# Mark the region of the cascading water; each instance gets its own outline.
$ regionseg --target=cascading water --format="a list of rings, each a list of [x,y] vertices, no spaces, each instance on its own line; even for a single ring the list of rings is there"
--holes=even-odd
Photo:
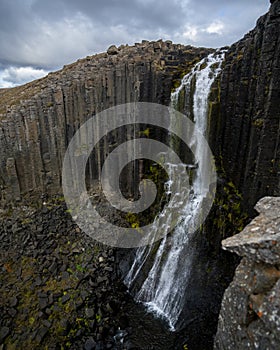
[[[192,264],[193,250],[189,243],[193,235],[191,228],[198,218],[203,201],[206,196],[208,189],[203,187],[205,174],[204,169],[206,155],[201,143],[194,137],[191,141],[193,146],[195,159],[199,159],[199,165],[195,172],[191,190],[185,189],[184,195],[189,198],[185,206],[179,223],[170,235],[166,235],[158,245],[156,253],[153,245],[137,248],[135,259],[124,281],[127,286],[135,291],[135,299],[145,304],[149,310],[164,318],[168,321],[171,330],[174,330],[184,304],[184,297],[187,289],[190,270]],[[205,135],[207,130],[208,98],[212,84],[220,72],[224,56],[224,51],[218,51],[211,54],[195,65],[191,72],[184,76],[180,86],[171,95],[171,107],[177,109],[180,93],[185,89],[185,101],[188,109],[186,113],[188,117],[192,116],[198,130]],[[168,230],[172,217],[166,217],[164,223],[153,226],[151,235],[156,235],[157,230]],[[179,184],[173,184],[172,175],[166,185],[166,193],[173,191],[182,191]],[[148,267],[149,271],[140,288],[135,287],[143,272]],[[185,172],[185,164],[176,165],[178,172],[178,166]],[[176,209],[176,202],[172,203]],[[169,164],[172,173],[172,164]],[[172,137],[170,141],[172,147]]]

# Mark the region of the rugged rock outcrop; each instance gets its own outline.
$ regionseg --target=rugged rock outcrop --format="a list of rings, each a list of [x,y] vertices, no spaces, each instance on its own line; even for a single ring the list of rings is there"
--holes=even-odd
[[[220,83],[217,87],[219,97],[212,105],[212,115],[210,129],[210,140],[212,148],[216,156],[220,161],[219,167],[223,169],[229,178],[237,187],[243,195],[247,208],[251,210],[256,202],[265,195],[280,195],[280,126],[279,122],[280,118],[279,100],[280,92],[280,43],[279,39],[280,27],[280,0],[273,2],[269,12],[258,20],[255,29],[250,32],[241,40],[230,47],[227,53]]]
[[[105,109],[119,104],[137,101],[153,102],[168,105],[171,89],[176,80],[199,60],[207,55],[212,50],[180,45],[176,45],[169,41],[165,42],[161,41],[151,42],[144,41],[132,47],[122,45],[118,49],[114,46],[109,48],[108,52],[88,57],[68,66],[56,73],[50,73],[47,77],[20,87],[0,90],[0,187],[1,191],[0,204],[12,203],[16,200],[31,197],[33,201],[39,198],[42,193],[47,193],[51,194],[59,192],[61,188],[61,167],[66,148],[75,131],[91,116]],[[94,167],[97,171],[97,178],[104,155],[109,151],[105,148],[99,151],[98,160]]]
[[[239,234],[225,240],[222,243],[224,249],[238,254],[243,257],[241,262],[236,271],[234,279],[224,294],[219,320],[218,331],[216,336],[215,349],[223,350],[238,349],[264,349],[275,350],[280,348],[280,303],[279,299],[280,291],[280,197],[266,197],[257,202],[256,209],[260,214]]]

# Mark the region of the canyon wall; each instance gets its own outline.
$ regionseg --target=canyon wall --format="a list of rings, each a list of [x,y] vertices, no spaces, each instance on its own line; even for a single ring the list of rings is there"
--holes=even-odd
[[[195,48],[189,46],[175,45],[168,41],[164,42],[160,41],[154,42],[144,41],[133,46],[110,47],[106,53],[88,57],[65,67],[60,72],[50,73],[47,77],[20,87],[0,90],[0,187],[1,191],[0,204],[4,205],[8,203],[25,200],[36,201],[44,193],[53,194],[61,191],[61,171],[64,154],[68,144],[76,130],[89,118],[100,111],[119,104],[137,101],[153,102],[168,105],[172,86],[179,82],[180,77],[198,61],[209,53],[211,49]],[[96,166],[99,173],[107,149],[100,149]]]
[[[58,72],[49,74],[46,78],[12,89],[0,89],[0,184],[1,194],[0,201],[2,205],[26,198],[39,198],[42,193],[58,193],[61,188],[61,168],[64,154],[70,139],[81,124],[94,114],[121,103],[140,101],[169,104],[171,90],[198,60],[207,55],[211,50],[194,48],[189,46],[175,45],[170,42],[143,42],[132,46],[110,47],[107,53],[90,56],[66,67]],[[218,169],[222,169],[243,195],[245,202],[252,209],[257,200],[266,195],[276,195],[280,193],[280,128],[279,124],[280,66],[279,20],[280,8],[279,1],[274,1],[268,14],[259,19],[256,27],[241,40],[230,47],[227,53],[221,77],[218,81],[210,103],[209,130],[210,145],[216,157]],[[98,158],[97,171],[100,171],[103,149]]]
[[[37,198],[44,193],[54,193],[61,190],[61,168],[63,157],[69,141],[80,125],[93,115],[107,108],[126,102],[141,101],[169,104],[171,90],[183,75],[200,59],[208,54],[211,50],[194,48],[189,46],[175,45],[170,42],[143,42],[131,47],[125,46],[109,48],[107,53],[90,56],[66,67],[58,72],[49,74],[46,78],[12,89],[0,89],[0,187],[1,191],[0,204],[4,204],[30,197]],[[246,203],[252,208],[258,199],[265,195],[276,195],[280,193],[280,128],[279,124],[280,66],[279,20],[280,8],[279,1],[274,1],[269,12],[258,20],[256,28],[250,32],[241,40],[230,47],[227,54],[220,80],[216,84],[216,90],[210,103],[209,132],[210,145],[216,157],[219,169],[223,170],[243,195]]]
[[[211,147],[218,161],[220,170],[224,171],[229,179],[234,183],[242,194],[247,207],[251,210],[257,201],[265,195],[280,195],[280,116],[279,102],[280,90],[280,1],[274,1],[268,13],[260,18],[257,22],[256,28],[244,36],[244,38],[231,46],[228,51],[220,81],[216,87],[218,97],[212,101],[211,107],[212,115],[210,115],[210,139]]]
[[[242,197],[243,207],[252,215],[255,209],[259,214],[242,232],[221,242],[224,249],[242,257],[242,259],[235,272],[234,279],[226,290],[222,302],[214,349],[279,349],[279,242],[279,198],[267,197],[260,200],[255,207],[255,203],[264,196],[280,196],[280,111],[279,107],[280,85],[280,0],[272,2],[269,12],[258,20],[256,28],[229,49],[220,81],[216,84],[210,104],[211,144],[217,160],[219,171],[230,183],[235,185]]]

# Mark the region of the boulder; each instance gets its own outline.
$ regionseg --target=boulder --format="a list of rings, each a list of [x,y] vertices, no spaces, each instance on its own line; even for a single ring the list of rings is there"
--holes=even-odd
[[[275,350],[280,348],[280,251],[279,247],[280,241],[280,198],[272,197],[266,197],[259,201],[255,208],[260,214],[239,234],[222,241],[223,249],[233,252],[243,257],[243,258],[236,270],[234,279],[228,288],[225,292],[219,317],[218,328],[215,340],[215,345],[214,349],[224,350],[239,349],[266,349]]]
[[[114,45],[112,45],[107,49],[107,53],[110,55],[115,55],[119,53],[119,52],[118,48]]]

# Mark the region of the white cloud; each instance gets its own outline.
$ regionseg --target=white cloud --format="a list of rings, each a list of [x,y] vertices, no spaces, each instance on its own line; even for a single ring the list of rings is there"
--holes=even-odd
[[[188,25],[187,25],[184,30],[183,35],[182,33],[183,38],[187,40],[191,40],[192,42],[196,42],[198,38],[199,30],[196,26]]]
[[[23,84],[27,82],[41,78],[48,74],[47,70],[33,68],[31,67],[9,67],[0,72],[0,87],[5,88],[13,87],[19,85]]]
[[[212,22],[206,29],[205,31],[210,34],[215,34],[222,35],[223,33],[224,27],[225,29],[224,23],[223,23],[219,20],[215,20],[217,21]]]
[[[189,42],[195,45],[201,45],[202,41],[209,42],[211,45],[211,36],[216,35],[220,35],[224,34],[225,31],[226,33],[226,28],[224,24],[221,20],[216,20],[205,26],[201,25],[188,24],[184,26],[181,33],[180,32],[176,33],[177,40],[184,43],[188,43]]]

